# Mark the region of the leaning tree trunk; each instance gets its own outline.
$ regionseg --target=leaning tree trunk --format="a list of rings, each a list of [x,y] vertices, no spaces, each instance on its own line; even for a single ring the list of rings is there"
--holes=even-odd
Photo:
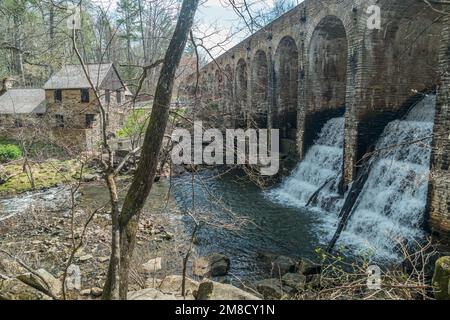
[[[150,192],[153,183],[157,168],[158,158],[162,144],[169,115],[169,110],[175,77],[176,72],[186,45],[188,34],[193,24],[194,17],[198,6],[199,0],[184,0],[181,9],[176,28],[166,53],[156,90],[154,102],[148,127],[146,131],[140,159],[137,169],[130,187],[125,198],[120,217],[120,240],[121,240],[119,272],[120,282],[120,299],[126,299],[128,290],[128,277],[130,268],[130,264],[135,244],[136,236],[140,214],[144,204]]]

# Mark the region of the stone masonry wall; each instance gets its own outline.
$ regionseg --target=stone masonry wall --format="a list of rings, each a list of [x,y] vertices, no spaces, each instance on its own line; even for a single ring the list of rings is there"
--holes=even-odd
[[[448,79],[442,77],[442,52],[449,52],[448,46],[442,49],[441,32],[444,26],[448,27],[449,21],[433,10],[424,1],[408,0],[367,0],[317,1],[307,0],[246,39],[202,69],[200,97],[205,104],[210,103],[219,87],[215,82],[218,72],[223,74],[232,86],[219,101],[228,112],[220,118],[235,117],[261,110],[267,110],[267,127],[280,128],[284,137],[290,139],[296,136],[298,158],[302,158],[324,121],[345,111],[344,164],[343,185],[348,184],[354,179],[358,171],[358,162],[376,141],[387,123],[402,116],[424,93],[433,90]],[[447,156],[438,154],[438,150],[448,148],[448,142],[436,136],[433,154],[433,172],[447,178],[440,181],[433,181],[431,220],[436,230],[448,228],[448,214],[450,207],[450,194]],[[443,101],[448,101],[448,95],[440,93],[436,122],[438,131],[449,130],[447,111]],[[366,12],[370,5],[377,5],[381,10],[381,30],[367,28],[370,14]],[[267,90],[254,90],[265,78],[257,68],[265,68],[260,56],[265,56],[267,63]],[[267,92],[267,105],[260,109],[261,92]],[[237,72],[238,62],[241,71],[245,67],[247,79],[242,79],[242,73]],[[243,100],[242,86],[248,89]],[[283,48],[289,42],[289,51]]]
[[[442,36],[443,39],[440,52],[440,62],[442,74],[442,83],[438,90],[437,105],[437,112],[435,120],[432,163],[429,198],[430,210],[430,220],[431,231],[439,237],[445,239],[449,244],[450,240],[450,138],[450,25],[450,17],[446,16],[446,25],[443,29]]]

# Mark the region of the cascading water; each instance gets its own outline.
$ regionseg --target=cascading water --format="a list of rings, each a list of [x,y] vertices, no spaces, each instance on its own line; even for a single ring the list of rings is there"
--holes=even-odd
[[[283,181],[279,187],[269,192],[268,195],[273,201],[289,206],[304,207],[315,193],[319,189],[326,184],[311,204],[312,208],[328,211],[337,211],[342,205],[343,200],[337,193],[342,171],[343,157],[344,117],[330,119],[324,126],[314,144],[307,153],[303,161],[301,161],[291,175]]]
[[[359,253],[372,252],[375,260],[386,261],[394,261],[400,258],[395,247],[400,242],[409,242],[423,238],[424,234],[422,228],[426,206],[431,149],[431,138],[433,130],[435,103],[435,94],[426,97],[411,110],[405,120],[393,121],[387,125],[377,144],[371,171],[364,187],[354,206],[354,211],[338,243],[344,244]]]
[[[435,95],[428,95],[412,109],[404,120],[396,120],[387,125],[376,146],[376,151],[368,178],[353,208],[353,213],[346,227],[339,238],[338,245],[343,244],[357,254],[372,253],[372,259],[379,261],[396,261],[400,258],[395,247],[399,241],[407,242],[422,239],[424,235],[422,227],[426,205],[431,148],[431,138],[433,130],[435,103]],[[327,122],[320,133],[318,138],[294,171],[281,185],[268,193],[270,199],[286,206],[304,208],[310,198],[326,181],[331,180],[320,192],[313,206],[314,211],[321,211],[320,222],[316,230],[323,235],[322,243],[326,244],[332,237],[339,222],[337,216],[345,200],[337,194],[338,186],[342,173],[344,126],[344,118],[334,118]]]

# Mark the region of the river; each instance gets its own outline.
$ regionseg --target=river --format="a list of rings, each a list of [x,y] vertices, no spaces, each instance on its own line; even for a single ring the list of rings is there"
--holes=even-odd
[[[231,259],[230,275],[243,280],[251,280],[264,277],[270,270],[270,259],[279,255],[295,257],[313,256],[315,248],[320,244],[319,220],[317,214],[298,208],[288,208],[270,201],[262,190],[233,174],[216,177],[216,171],[204,170],[197,174],[194,185],[195,208],[193,215],[205,222],[199,230],[195,244],[195,256],[201,256],[216,252],[223,253]],[[192,177],[189,172],[172,179],[172,187],[168,179],[163,179],[155,185],[144,209],[166,221],[178,242],[189,242],[194,220],[186,212],[193,213]],[[46,211],[49,215],[56,215],[68,210],[69,191],[63,187],[57,187],[46,190],[27,193],[11,197],[0,199],[0,223],[14,215],[25,215],[31,213],[30,209],[38,209]],[[108,201],[108,192],[102,183],[88,183],[80,189],[79,200],[82,208],[94,208]],[[170,188],[171,196],[167,205],[166,196]],[[182,271],[173,269],[169,272]],[[241,226],[236,222],[244,222]],[[179,268],[179,263],[175,268]]]

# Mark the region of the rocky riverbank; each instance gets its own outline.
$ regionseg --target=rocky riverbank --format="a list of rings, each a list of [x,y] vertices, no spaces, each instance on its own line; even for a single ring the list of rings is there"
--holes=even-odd
[[[63,186],[43,191],[24,194],[19,196],[0,200],[0,208],[4,209],[0,219],[0,248],[12,256],[0,252],[0,273],[6,278],[14,278],[25,271],[18,261],[22,261],[35,270],[44,269],[57,279],[61,280],[68,259],[74,247],[82,240],[83,244],[75,255],[73,264],[81,269],[81,287],[76,291],[68,293],[70,298],[85,299],[87,290],[94,292],[91,297],[95,297],[104,283],[110,254],[110,229],[111,223],[107,203],[107,193],[102,182],[92,182],[82,186],[77,194],[77,207],[71,208],[70,202],[70,191]],[[177,211],[172,199],[167,198],[167,180],[156,184],[141,218],[134,262],[135,271],[132,276],[131,288],[136,290],[145,287],[145,281],[150,275],[142,265],[151,258],[162,257],[163,268],[151,276],[161,277],[181,270],[182,256],[188,243],[179,229],[182,224],[175,221],[182,217]],[[84,225],[92,213],[103,206],[104,208],[95,213],[93,220],[88,226],[82,239]],[[121,185],[125,186],[127,181],[122,181]]]
[[[5,251],[0,254],[0,272],[2,276],[1,291],[5,298],[45,299],[51,297],[33,288],[28,288],[22,280],[30,278],[28,269],[23,264],[44,274],[54,286],[55,295],[60,296],[61,292],[60,287],[67,261],[75,245],[82,241],[82,245],[75,255],[72,264],[80,270],[80,285],[73,290],[69,290],[67,297],[73,299],[97,299],[101,294],[101,289],[104,283],[110,254],[110,230],[111,222],[107,207],[97,212],[83,235],[84,224],[95,210],[105,205],[108,199],[105,187],[101,181],[94,181],[82,185],[75,197],[77,205],[73,208],[70,203],[71,194],[69,189],[63,186],[35,192],[31,192],[0,200],[0,205],[4,210],[4,214],[0,216],[0,248]],[[136,292],[150,288],[155,289],[155,284],[161,283],[168,275],[181,274],[183,259],[188,249],[190,238],[181,219],[183,218],[172,198],[168,197],[169,181],[163,178],[155,186],[141,218],[131,280],[130,289]],[[195,247],[188,265],[188,275],[200,283],[209,278],[228,283],[232,277],[228,273],[232,259],[218,253],[205,257],[198,257]],[[272,261],[274,257],[264,256],[267,271],[276,267],[275,278],[295,268],[296,261],[281,257]],[[207,294],[218,298],[225,289],[231,290],[232,284],[215,282],[211,285],[216,289]],[[258,285],[237,279],[234,283],[256,295],[263,296],[257,291]],[[126,188],[127,178],[123,177],[120,183],[122,189]],[[268,286],[261,283],[259,287],[266,291]]]
[[[187,296],[183,297],[179,291],[183,264],[191,239],[189,220],[169,193],[172,188],[172,181],[163,177],[155,185],[142,213],[130,281],[130,299],[341,299],[351,299],[371,297],[382,299],[393,298],[417,298],[421,292],[403,296],[401,291],[375,294],[367,288],[366,266],[362,264],[353,274],[339,268],[333,263],[324,268],[307,259],[261,250],[261,238],[239,239],[238,246],[255,246],[246,249],[257,273],[245,270],[241,275],[235,273],[242,264],[241,257],[218,243],[223,243],[219,237],[226,237],[230,241],[230,234],[204,233],[202,238],[196,239],[187,265],[188,289]],[[61,298],[61,286],[65,267],[74,245],[82,243],[73,260],[68,277],[73,280],[73,271],[79,270],[80,284],[70,282],[67,299],[99,299],[105,279],[109,260],[111,220],[108,210],[108,192],[102,181],[85,182],[74,196],[77,206],[71,207],[71,190],[64,186],[26,193],[19,196],[0,199],[0,298],[11,299],[42,299]],[[438,266],[433,283],[443,298],[448,290],[448,260],[443,260]],[[119,193],[123,196],[130,179],[124,175],[119,182]],[[43,284],[39,284],[40,277],[45,278],[51,285],[53,293],[42,291]],[[403,274],[399,271],[394,271],[399,281],[387,284],[402,287]],[[419,286],[423,292],[429,292],[431,280]],[[94,217],[84,233],[84,224],[94,212]],[[348,291],[342,281],[353,282],[353,286]],[[248,235],[246,228],[242,235]],[[34,270],[39,276],[29,271]],[[433,297],[426,293],[427,298]]]

